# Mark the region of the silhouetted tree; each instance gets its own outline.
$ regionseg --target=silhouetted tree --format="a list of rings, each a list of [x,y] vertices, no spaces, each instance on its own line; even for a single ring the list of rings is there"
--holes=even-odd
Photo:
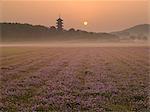
[[[56,31],[56,27],[55,26],[51,26],[50,29],[52,31]]]
[[[67,31],[71,32],[75,32],[75,29],[73,28],[71,28]]]

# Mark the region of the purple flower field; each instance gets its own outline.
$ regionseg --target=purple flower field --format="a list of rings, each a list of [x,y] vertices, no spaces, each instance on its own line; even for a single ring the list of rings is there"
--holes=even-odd
[[[0,65],[1,81],[0,87],[1,91],[0,104],[0,111],[5,112],[64,112],[150,112],[149,101],[149,53],[149,47],[142,47],[71,47],[4,47],[1,48],[1,61]]]

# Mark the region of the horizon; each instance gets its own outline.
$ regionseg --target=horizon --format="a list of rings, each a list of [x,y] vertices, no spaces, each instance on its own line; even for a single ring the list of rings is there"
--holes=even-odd
[[[136,24],[136,25],[125,28],[117,30],[110,32],[102,31],[104,32],[100,31],[98,32],[94,31],[96,32],[93,31],[91,32],[96,33],[109,33],[122,31],[128,29],[129,29],[136,26],[143,25],[150,25],[150,23],[146,23],[148,24],[144,23],[142,24]],[[9,24],[26,24],[34,26],[39,26],[37,25],[42,26],[47,28],[51,28],[49,27],[44,25],[36,24],[25,23],[13,22],[0,22],[0,23],[4,24],[2,23],[6,24],[4,23]],[[68,30],[72,28],[76,30],[87,31],[85,30],[80,29],[76,29],[72,27],[67,29],[64,28],[64,30],[68,31]],[[90,32],[92,31],[88,31],[86,32]],[[55,25],[54,27],[56,27]]]
[[[148,13],[148,9],[150,8],[147,0],[143,1],[132,1],[134,0],[128,1],[116,1],[112,0],[106,1],[83,1],[85,0],[77,1],[61,1],[57,0],[53,1],[22,1],[20,0],[16,1],[12,1],[8,0],[6,1],[2,1],[1,4],[2,9],[1,14],[2,18],[0,22],[22,23],[24,24],[25,23],[33,25],[40,25],[48,27],[52,26],[56,26],[56,20],[59,16],[60,13],[61,17],[64,21],[64,29],[68,30],[69,29],[71,28],[78,29],[90,32],[111,32],[118,31],[135,26],[141,24],[150,24],[150,21]],[[55,14],[53,10],[50,9],[55,9]],[[87,22],[86,26],[84,23]],[[107,19],[107,18],[111,18],[112,19]],[[75,8],[78,7],[78,9]]]

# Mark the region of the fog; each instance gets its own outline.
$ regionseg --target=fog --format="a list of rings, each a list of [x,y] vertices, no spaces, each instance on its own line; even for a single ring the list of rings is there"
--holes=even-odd
[[[131,41],[125,42],[125,41],[123,42],[100,42],[102,43],[98,42],[27,42],[29,43],[25,42],[14,42],[0,43],[0,47],[123,47],[138,46],[150,46],[150,42],[148,41],[137,41],[135,42]]]

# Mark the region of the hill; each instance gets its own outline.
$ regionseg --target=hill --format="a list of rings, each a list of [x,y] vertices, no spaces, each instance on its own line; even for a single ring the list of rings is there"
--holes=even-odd
[[[23,24],[19,23],[0,23],[0,30],[1,42],[42,42],[62,41],[73,42],[116,42],[126,40],[148,40],[149,37],[150,39],[150,33],[149,35],[150,30],[150,26],[149,24],[145,24],[137,25],[133,27],[120,31],[113,32],[109,33],[101,33],[89,32],[81,30],[75,30],[74,28],[68,29],[70,30],[65,30],[62,32],[58,32],[55,27],[51,27],[51,28],[40,25]]]
[[[88,32],[80,30],[76,30],[72,28],[68,30],[64,30],[63,32],[59,32],[53,27],[54,28],[49,28],[44,26],[38,25],[25,24],[15,23],[0,23],[1,38],[1,42],[13,42],[28,41],[32,41],[36,42],[40,41],[47,41],[45,42],[52,41],[91,41],[89,42],[96,41],[118,41],[119,38],[116,35],[107,33],[100,33]]]
[[[139,24],[141,25],[137,25],[133,27],[120,31],[115,32],[111,32],[111,34],[114,34],[120,37],[120,39],[137,39],[148,40],[149,37],[150,39],[150,24]]]

